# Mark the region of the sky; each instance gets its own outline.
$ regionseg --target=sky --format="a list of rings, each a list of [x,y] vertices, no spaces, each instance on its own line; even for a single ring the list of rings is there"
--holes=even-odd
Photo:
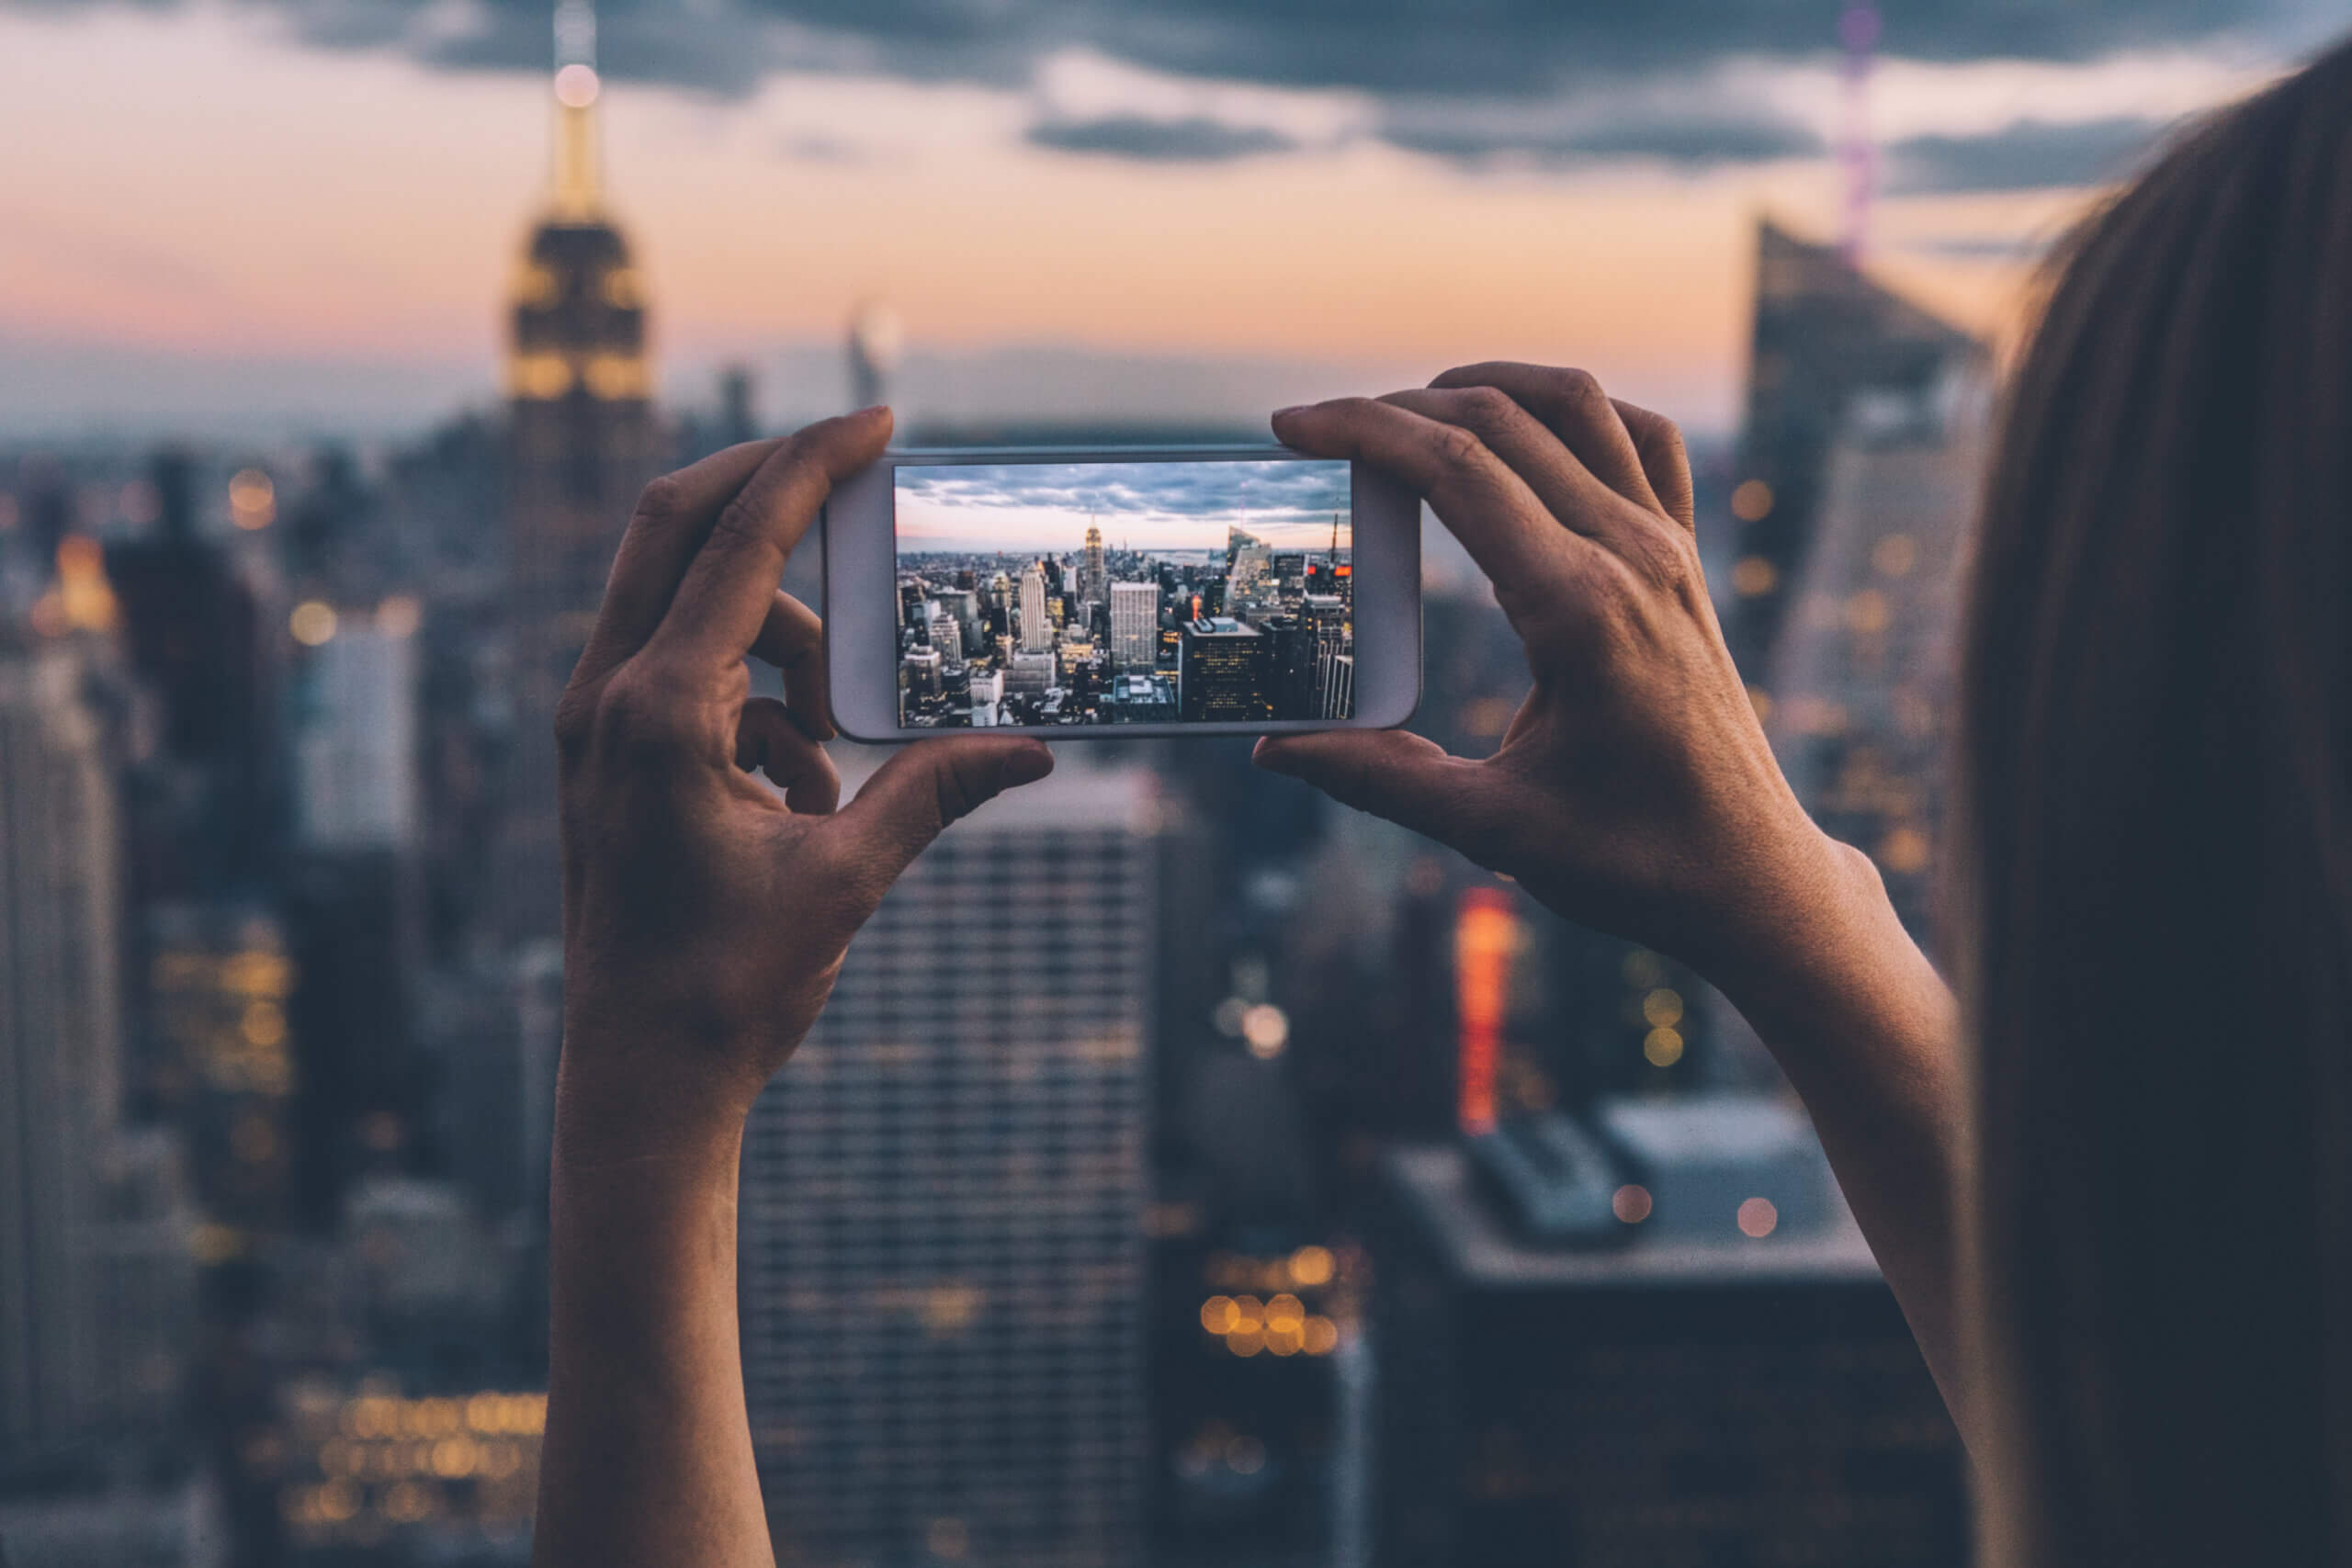
[[[910,345],[893,389],[908,414],[939,420],[1240,420],[1303,398],[1417,384],[1447,365],[1498,355],[1588,366],[1617,390],[1717,434],[1736,419],[1756,216],[1831,237],[1844,194],[1836,151],[1850,122],[1836,51],[1838,0],[605,0],[599,39],[609,201],[647,276],[663,396],[677,406],[708,402],[721,365],[751,364],[770,421],[787,423],[840,406],[843,324],[869,300],[898,315]],[[409,431],[496,393],[502,293],[548,182],[549,8],[524,0],[0,0],[0,441],[113,430],[272,439]],[[1889,0],[1865,119],[1878,165],[1871,265],[1935,310],[1996,336],[2014,329],[2030,261],[2109,178],[2128,172],[2179,118],[2256,87],[2342,24],[2314,0]]]
[[[1106,548],[1162,551],[1225,549],[1230,527],[1239,527],[1278,549],[1325,549],[1331,542],[1335,516],[1340,549],[1351,548],[1350,466],[1346,461],[1277,459],[1138,463],[900,466],[896,471],[896,531],[901,551],[1079,552],[1089,525],[1100,526]]]

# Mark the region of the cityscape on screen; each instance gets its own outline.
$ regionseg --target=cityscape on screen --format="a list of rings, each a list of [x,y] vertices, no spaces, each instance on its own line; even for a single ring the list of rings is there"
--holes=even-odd
[[[1353,582],[1350,468],[1345,461],[1280,459],[903,466],[895,474],[898,678],[902,727],[930,728],[1346,720],[1354,709]]]

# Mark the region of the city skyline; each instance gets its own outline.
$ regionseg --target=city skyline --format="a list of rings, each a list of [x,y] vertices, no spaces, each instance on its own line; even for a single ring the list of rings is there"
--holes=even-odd
[[[1002,554],[1068,553],[1081,548],[1088,527],[1099,527],[1105,549],[1152,552],[1222,552],[1233,528],[1240,528],[1276,550],[1329,550],[1336,520],[1340,550],[1351,550],[1350,467],[1345,461],[1281,459],[1200,462],[901,466],[896,472],[896,534],[901,556],[933,553]]]

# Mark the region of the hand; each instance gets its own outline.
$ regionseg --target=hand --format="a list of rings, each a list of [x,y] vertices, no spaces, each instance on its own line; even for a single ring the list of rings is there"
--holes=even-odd
[[[1287,410],[1274,418],[1277,436],[1306,454],[1365,460],[1419,491],[1491,581],[1497,599],[1524,643],[1534,682],[1494,756],[1464,761],[1406,731],[1340,731],[1261,739],[1256,761],[1452,846],[1480,864],[1512,876],[1560,914],[1677,954],[1713,976],[1824,891],[1870,874],[1860,856],[1826,839],[1804,816],[1773,759],[1711,607],[1695,547],[1690,478],[1678,430],[1668,419],[1611,399],[1582,371],[1491,363],[1446,372],[1430,389]]]
[[[627,1159],[710,1131],[734,1135],[761,1088],[803,1038],[826,1000],[849,942],[905,865],[945,826],[1005,788],[1045,776],[1053,758],[1037,740],[978,736],[922,742],[899,751],[836,814],[840,780],[819,742],[831,738],[819,619],[776,586],[786,561],[834,483],[880,457],[892,425],[888,410],[876,409],[815,424],[791,437],[735,446],[648,486],[624,536],[597,622],[557,711],[565,914],[565,1038],[558,1108],[565,1158]],[[747,653],[783,670],[786,700],[751,696]],[[784,792],[781,796],[749,775],[755,766]]]

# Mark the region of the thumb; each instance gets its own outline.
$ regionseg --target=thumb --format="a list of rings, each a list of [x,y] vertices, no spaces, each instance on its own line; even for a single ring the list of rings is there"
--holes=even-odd
[[[1261,738],[1251,758],[1261,768],[1304,780],[1344,805],[1378,816],[1479,858],[1479,847],[1469,841],[1483,832],[1481,805],[1489,794],[1492,779],[1481,763],[1453,756],[1430,739],[1403,730],[1342,730]]]
[[[967,737],[918,742],[901,750],[869,778],[849,806],[835,814],[835,829],[857,841],[870,860],[870,868],[893,878],[947,826],[1005,790],[1043,778],[1053,770],[1054,757],[1042,742],[1030,739]]]

